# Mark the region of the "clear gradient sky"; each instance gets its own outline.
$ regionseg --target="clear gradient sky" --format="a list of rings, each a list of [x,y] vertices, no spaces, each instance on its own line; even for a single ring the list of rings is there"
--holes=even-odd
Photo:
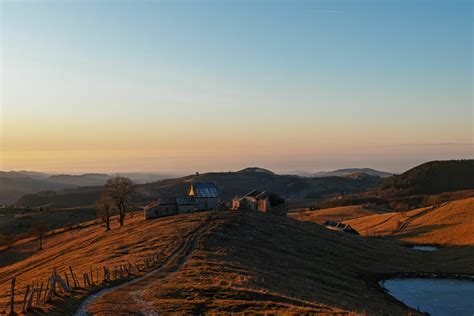
[[[283,172],[297,169],[313,171],[344,167],[370,167],[399,172],[427,160],[474,157],[473,76],[473,1],[395,1],[189,1],[37,0],[15,1],[1,0],[1,170],[31,169],[51,172],[122,171],[207,171],[234,170],[247,166],[260,166]]]

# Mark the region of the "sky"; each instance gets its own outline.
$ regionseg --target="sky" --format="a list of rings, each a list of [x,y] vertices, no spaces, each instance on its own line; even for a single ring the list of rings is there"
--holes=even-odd
[[[83,172],[166,171],[180,172],[237,170],[249,166],[260,166],[279,172],[298,170],[316,171],[347,167],[371,167],[398,173],[426,161],[438,159],[474,158],[473,71],[473,2],[469,0],[395,1],[277,1],[214,1],[26,0],[20,1],[0,0],[1,134],[0,169],[79,173]]]

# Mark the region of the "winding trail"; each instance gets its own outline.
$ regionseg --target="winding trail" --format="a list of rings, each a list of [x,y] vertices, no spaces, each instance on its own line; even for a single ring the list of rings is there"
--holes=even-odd
[[[412,221],[429,213],[440,207],[437,206],[432,206],[412,216],[408,217],[407,218],[405,214],[405,219],[402,224],[398,229],[398,232],[401,232],[405,230]]]
[[[89,310],[94,304],[94,313],[97,309],[102,313],[109,314],[128,313],[147,315],[154,315],[159,314],[151,303],[146,301],[143,297],[146,289],[154,283],[167,277],[174,272],[178,271],[186,262],[188,257],[196,247],[198,241],[209,228],[213,226],[213,217],[211,213],[209,216],[184,238],[176,249],[153,270],[141,276],[119,285],[104,289],[96,293],[91,295],[85,299],[74,314],[76,316],[84,316],[90,314]],[[124,299],[118,301],[114,299],[107,300],[107,295],[119,296]],[[99,299],[101,300],[100,304],[96,304]]]

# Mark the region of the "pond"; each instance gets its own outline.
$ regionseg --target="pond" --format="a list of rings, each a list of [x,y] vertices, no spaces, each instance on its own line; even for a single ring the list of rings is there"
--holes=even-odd
[[[419,245],[411,247],[411,249],[423,251],[434,251],[438,250],[438,248],[434,246],[424,246]]]
[[[441,315],[463,315],[470,316],[474,315],[474,282],[468,280],[440,279],[407,278],[405,279],[391,279],[379,282],[381,286],[388,290],[389,294],[405,304],[415,309],[419,309],[422,312],[426,312],[434,316]]]

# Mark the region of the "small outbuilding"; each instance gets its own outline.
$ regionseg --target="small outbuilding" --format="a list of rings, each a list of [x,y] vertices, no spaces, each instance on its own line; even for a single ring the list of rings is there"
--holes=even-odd
[[[285,200],[276,194],[264,191],[254,190],[241,197],[237,197],[232,200],[232,210],[257,210],[261,212],[267,212],[277,214],[281,214],[286,213],[286,205]]]
[[[175,198],[159,198],[158,200],[151,202],[144,207],[144,211],[145,219],[159,218],[161,217],[178,214],[178,206]]]
[[[326,221],[323,225],[327,228],[333,230],[341,231],[343,232],[350,233],[355,235],[359,235],[359,232],[357,231],[348,224],[345,224],[341,222],[330,221]]]

